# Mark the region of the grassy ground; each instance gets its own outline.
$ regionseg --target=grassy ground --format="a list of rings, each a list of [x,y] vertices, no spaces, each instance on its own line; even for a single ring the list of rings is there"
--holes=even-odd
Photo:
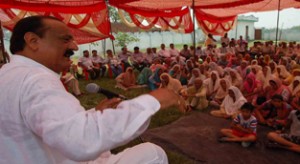
[[[99,95],[101,94],[90,94],[85,92],[85,87],[87,84],[92,83],[96,83],[103,88],[110,90],[117,93],[122,94],[129,98],[133,98],[145,93],[146,93],[150,92],[148,88],[140,88],[131,90],[126,92],[115,88],[115,80],[113,79],[105,78],[101,78],[101,79],[94,81],[88,80],[90,81],[82,80],[84,79],[79,80],[80,85],[80,89],[85,93],[84,96],[79,97],[79,99],[81,103],[87,110],[91,108],[92,108],[98,104],[98,102],[105,98],[106,97]],[[170,123],[174,121],[183,116],[184,115],[175,108],[170,108],[166,110],[162,110],[157,113],[152,117],[151,122],[149,128],[154,128],[162,126]],[[169,163],[172,164],[190,164],[194,163],[193,161],[189,159],[185,156],[176,152],[174,152],[171,150],[166,150],[169,159]],[[137,139],[123,146],[115,149],[111,152],[115,153],[119,152],[128,147],[131,147],[140,143],[141,142]]]

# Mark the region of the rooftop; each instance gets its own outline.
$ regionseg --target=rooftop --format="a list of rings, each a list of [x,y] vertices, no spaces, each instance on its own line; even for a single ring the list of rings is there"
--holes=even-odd
[[[257,19],[259,18],[252,15],[247,16],[243,15],[239,15],[238,17],[238,21],[245,21],[258,22],[259,19]]]

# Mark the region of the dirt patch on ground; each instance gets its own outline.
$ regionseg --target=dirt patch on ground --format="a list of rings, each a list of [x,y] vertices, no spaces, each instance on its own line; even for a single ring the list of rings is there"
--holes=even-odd
[[[144,141],[149,141],[157,144],[161,146],[165,149],[167,149],[181,153],[192,159],[198,163],[213,163],[217,164],[238,163],[254,164],[269,163],[278,163],[283,164],[300,163],[300,156],[295,153],[280,149],[270,149],[265,147],[266,134],[273,129],[266,127],[258,126],[258,139],[257,143],[248,148],[244,148],[238,143],[220,143],[217,141],[220,129],[229,127],[231,121],[213,117],[206,113],[193,112],[189,115],[182,118],[168,125],[146,131],[142,137]]]

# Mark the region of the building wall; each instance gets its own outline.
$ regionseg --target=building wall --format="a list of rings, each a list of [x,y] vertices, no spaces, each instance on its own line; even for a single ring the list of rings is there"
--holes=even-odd
[[[300,41],[300,35],[299,31],[295,30],[283,30],[278,32],[278,40],[291,41]],[[262,39],[265,40],[276,40],[276,31],[270,32],[271,31],[267,31],[263,29],[262,30]]]
[[[238,39],[241,34],[245,40],[246,38],[246,26],[248,26],[248,36],[249,36],[248,40],[254,40],[255,34],[254,22],[246,21],[238,21],[237,26],[228,33],[228,35],[231,39],[232,38]]]

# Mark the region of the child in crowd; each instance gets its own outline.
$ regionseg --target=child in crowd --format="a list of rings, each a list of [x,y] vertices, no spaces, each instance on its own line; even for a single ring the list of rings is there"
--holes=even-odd
[[[300,111],[298,110],[294,110],[290,112],[287,123],[287,128],[290,127],[290,132],[288,133],[283,133],[280,131],[272,132],[268,133],[267,138],[271,141],[266,145],[270,148],[272,148],[277,147],[282,148],[299,153],[300,153]]]
[[[248,147],[252,144],[251,143],[255,142],[257,138],[256,135],[257,120],[256,119],[253,115],[254,107],[251,103],[247,102],[241,107],[241,113],[237,115],[237,116],[233,121],[230,129],[221,129],[221,133],[223,137],[222,137],[218,140],[221,142],[241,142],[242,146],[244,147]]]

